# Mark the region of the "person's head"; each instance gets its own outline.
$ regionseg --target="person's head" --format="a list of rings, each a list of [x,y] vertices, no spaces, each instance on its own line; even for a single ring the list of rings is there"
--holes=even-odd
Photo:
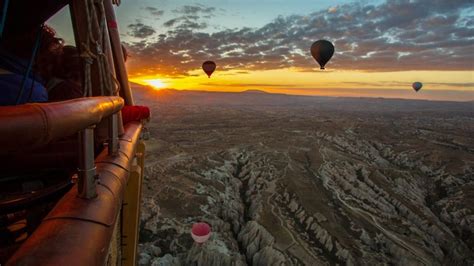
[[[63,52],[61,58],[60,71],[57,75],[61,78],[66,79],[73,81],[77,83],[81,83],[82,69],[81,58],[78,50],[75,46],[67,45],[63,47]]]
[[[63,51],[64,43],[63,39],[55,37],[56,33],[54,29],[50,27],[45,25],[42,29],[42,36],[41,41],[40,48],[37,55],[35,65],[35,69],[41,76],[46,81],[55,75],[55,71],[60,63],[60,58]]]
[[[63,39],[55,37],[56,33],[54,29],[44,24],[43,26],[31,31],[20,34],[14,36],[10,36],[6,39],[2,40],[2,47],[10,53],[20,58],[27,60],[31,60],[32,53],[37,41],[38,36],[40,36],[39,44],[34,65],[34,69],[43,79],[47,80],[51,77],[56,66],[59,62],[59,58],[62,52],[63,44]]]

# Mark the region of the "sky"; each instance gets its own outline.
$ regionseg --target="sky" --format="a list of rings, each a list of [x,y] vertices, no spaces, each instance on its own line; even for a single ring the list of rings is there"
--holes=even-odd
[[[221,91],[240,91],[255,89],[281,93],[309,95],[391,97],[439,100],[474,101],[474,5],[472,0],[369,0],[359,1],[337,0],[204,0],[198,1],[176,0],[122,0],[122,4],[116,8],[121,38],[132,56],[127,63],[130,81],[162,88]],[[326,39],[334,44],[336,52],[324,71],[320,70],[309,51],[311,44],[320,39]],[[73,43],[70,20],[66,8],[49,22],[67,42]],[[205,60],[214,60],[218,66],[211,78],[207,77],[200,67]],[[423,89],[416,94],[410,87],[415,80],[424,83]]]

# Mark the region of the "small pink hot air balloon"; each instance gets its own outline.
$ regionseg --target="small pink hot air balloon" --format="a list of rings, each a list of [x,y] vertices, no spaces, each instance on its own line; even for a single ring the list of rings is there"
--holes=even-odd
[[[191,235],[195,242],[199,244],[201,244],[207,241],[209,238],[211,234],[211,228],[208,223],[202,222],[197,223],[193,224],[191,231]]]

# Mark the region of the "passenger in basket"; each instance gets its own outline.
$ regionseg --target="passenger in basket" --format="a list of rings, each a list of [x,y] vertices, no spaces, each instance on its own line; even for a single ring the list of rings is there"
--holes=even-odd
[[[0,105],[12,105],[21,104],[29,102],[44,102],[48,100],[48,96],[44,84],[52,75],[53,71],[57,66],[59,57],[62,52],[63,43],[62,39],[55,37],[55,31],[50,27],[45,25],[37,30],[20,34],[14,35],[2,40],[0,44],[0,86],[3,90],[0,94]]]
[[[73,46],[68,45],[63,47],[63,51],[59,61],[58,67],[55,71],[55,75],[48,82],[47,86],[49,101],[60,101],[83,97],[83,90],[81,84],[81,59],[77,48]]]

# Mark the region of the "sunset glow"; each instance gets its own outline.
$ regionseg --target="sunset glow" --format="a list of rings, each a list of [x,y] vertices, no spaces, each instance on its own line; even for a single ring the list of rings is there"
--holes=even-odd
[[[148,80],[144,80],[141,82],[140,83],[148,85],[158,90],[166,87],[166,85],[162,80],[158,79],[152,79]]]
[[[297,0],[289,2],[281,1],[268,1],[247,3],[240,1],[203,1],[199,4],[186,0],[178,0],[167,3],[145,0],[139,4],[126,0],[117,10],[122,38],[131,56],[127,64],[129,77],[134,82],[149,85],[156,89],[168,88],[190,90],[227,91],[241,91],[252,89],[291,94],[344,96],[368,96],[360,91],[378,90],[371,97],[397,97],[423,99],[474,100],[474,54],[472,50],[473,31],[472,18],[474,10],[467,1],[454,5],[438,2],[429,10],[425,10],[426,1],[395,1],[371,0],[364,2],[348,0],[323,1]],[[311,44],[318,39],[325,39],[334,43],[335,53],[322,72],[310,53]],[[50,22],[68,43],[73,43],[73,36],[68,36],[68,10],[63,10]],[[218,67],[209,79],[200,67],[207,60],[213,60]],[[424,88],[416,94],[410,85],[416,81],[423,82]],[[407,91],[402,94],[394,94],[394,90]],[[433,91],[438,95],[435,99],[429,95]]]
[[[449,96],[453,100],[474,100],[474,92],[469,84],[458,84],[458,80],[471,80],[473,73],[469,71],[414,71],[392,72],[372,72],[328,69],[324,71],[316,69],[312,72],[302,72],[295,69],[263,70],[252,71],[234,70],[217,72],[209,79],[202,70],[198,69],[193,71],[187,76],[167,78],[165,87],[170,89],[238,92],[248,90],[262,90],[267,92],[303,95],[373,97],[383,91],[384,97],[420,99],[442,99]],[[156,87],[150,82],[160,76],[149,75],[151,76],[139,76],[130,78],[132,82]],[[424,83],[424,89],[417,93],[413,92],[411,88],[412,80],[418,80]],[[405,90],[406,93],[398,93]],[[454,97],[453,94],[460,94]],[[436,97],[429,97],[436,94]]]

